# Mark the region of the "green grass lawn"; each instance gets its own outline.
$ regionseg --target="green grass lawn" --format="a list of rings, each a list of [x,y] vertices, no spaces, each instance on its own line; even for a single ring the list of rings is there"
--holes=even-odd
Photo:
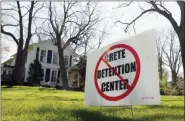
[[[6,88],[2,87],[2,120],[5,121],[133,121],[130,108],[128,106],[118,107],[90,107],[84,106],[84,93],[82,92],[65,91],[57,90],[51,88],[47,88],[40,91],[38,87],[20,87]],[[184,121],[184,97],[170,96],[161,96],[161,105],[157,106],[133,106],[134,120],[139,121]]]

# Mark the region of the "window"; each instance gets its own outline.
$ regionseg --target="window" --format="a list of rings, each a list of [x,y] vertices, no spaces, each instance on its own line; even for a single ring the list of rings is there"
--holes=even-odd
[[[52,82],[56,82],[56,71],[54,70],[52,70],[51,81]]]
[[[12,71],[10,70],[8,70],[8,74],[12,74]]]
[[[44,79],[45,75],[44,73],[44,69],[42,67],[41,71],[42,69],[43,78],[41,79]],[[42,81],[43,81],[44,80],[42,80]]]
[[[3,70],[3,74],[6,74],[6,70]]]
[[[73,82],[73,87],[77,87],[77,82]]]
[[[58,53],[54,52],[53,55],[53,64],[56,64],[57,66],[58,62]]]
[[[41,50],[40,61],[42,62],[46,62],[46,50]]]
[[[50,50],[48,50],[47,61],[47,63],[51,63],[52,59],[52,51]]]
[[[47,83],[50,79],[50,69],[48,68],[46,68],[45,80]]]
[[[65,67],[68,67],[68,56],[66,55],[65,54],[64,59]]]

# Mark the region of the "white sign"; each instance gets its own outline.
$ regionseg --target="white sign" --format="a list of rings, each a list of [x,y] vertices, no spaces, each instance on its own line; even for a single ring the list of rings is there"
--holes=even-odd
[[[85,105],[92,106],[112,106],[133,105],[149,105],[160,104],[159,80],[158,79],[158,69],[156,48],[155,35],[155,31],[151,30],[137,35],[129,38],[112,44],[97,50],[87,55],[86,79],[85,88]]]

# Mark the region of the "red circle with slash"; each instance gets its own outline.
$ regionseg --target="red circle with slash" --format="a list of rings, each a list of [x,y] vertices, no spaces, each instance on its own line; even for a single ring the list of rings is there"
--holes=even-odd
[[[135,87],[138,81],[140,74],[140,69],[141,69],[139,56],[138,55],[136,51],[130,46],[125,44],[118,44],[116,45],[115,45],[109,48],[102,54],[97,63],[96,66],[94,74],[94,81],[97,92],[101,95],[100,96],[109,101],[117,101],[123,99],[130,94]],[[130,85],[124,80],[122,76],[117,73],[112,67],[111,69],[111,65],[108,64],[103,58],[107,53],[115,49],[117,49],[118,48],[123,48],[131,52],[133,55],[136,61],[136,73],[132,84]],[[123,83],[127,85],[128,88],[129,89],[120,95],[116,96],[109,96],[103,93],[99,87],[98,82],[97,75],[99,66],[101,62],[104,62],[123,82]]]

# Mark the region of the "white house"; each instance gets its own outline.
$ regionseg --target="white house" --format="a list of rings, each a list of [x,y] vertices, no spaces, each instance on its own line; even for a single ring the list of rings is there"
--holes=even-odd
[[[42,65],[43,73],[44,71],[44,77],[42,82],[41,80],[41,85],[47,85],[53,87],[57,86],[55,85],[62,86],[62,81],[59,81],[60,77],[59,60],[57,47],[52,44],[52,41],[48,40],[46,41],[44,41],[33,44],[29,46],[27,59],[26,60],[24,78],[24,82],[27,82],[28,73],[29,69],[29,64],[33,62],[37,57],[38,59]],[[65,65],[67,69],[67,73],[74,64],[74,60],[77,56],[77,55],[69,45],[64,51],[64,57]],[[1,64],[1,74],[11,74],[13,69],[14,69],[15,59],[16,54],[13,56],[8,60]],[[72,82],[70,79],[69,85],[73,86],[72,85]]]

